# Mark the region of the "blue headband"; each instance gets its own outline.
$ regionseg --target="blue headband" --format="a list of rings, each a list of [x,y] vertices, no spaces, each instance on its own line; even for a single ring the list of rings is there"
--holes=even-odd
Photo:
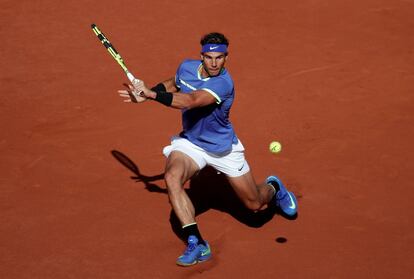
[[[218,52],[227,53],[227,46],[224,44],[206,44],[202,46],[202,53],[209,52]]]

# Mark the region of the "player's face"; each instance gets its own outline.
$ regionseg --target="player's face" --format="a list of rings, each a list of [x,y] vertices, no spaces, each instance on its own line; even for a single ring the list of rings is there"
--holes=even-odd
[[[201,58],[203,62],[203,73],[208,76],[216,76],[220,74],[220,72],[224,66],[227,59],[227,55],[225,53],[217,52],[206,52],[201,54]]]

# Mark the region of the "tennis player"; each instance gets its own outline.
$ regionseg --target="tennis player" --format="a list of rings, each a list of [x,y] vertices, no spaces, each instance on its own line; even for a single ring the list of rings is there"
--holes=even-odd
[[[180,134],[172,138],[171,143],[162,150],[167,159],[165,170],[165,180],[171,205],[182,226],[183,232],[188,240],[188,244],[183,254],[177,258],[176,263],[181,266],[189,266],[209,259],[212,255],[209,244],[202,236],[198,228],[195,218],[195,209],[184,189],[184,183],[206,166],[211,166],[227,176],[229,182],[238,196],[247,208],[254,211],[264,210],[270,204],[277,206],[288,216],[294,216],[297,212],[297,201],[294,194],[288,191],[277,176],[269,176],[263,184],[256,184],[248,163],[245,158],[243,145],[236,135],[229,118],[235,92],[232,78],[224,66],[228,57],[228,50],[229,42],[223,34],[217,33],[211,33],[204,36],[201,40],[201,60],[185,60],[179,66],[174,77],[162,82],[150,89],[141,81],[130,87],[130,91],[124,90],[118,91],[122,97],[128,97],[127,101],[140,102],[147,100],[154,100],[166,106],[181,110],[183,128]],[[134,90],[142,91],[140,99],[135,99],[130,92]]]

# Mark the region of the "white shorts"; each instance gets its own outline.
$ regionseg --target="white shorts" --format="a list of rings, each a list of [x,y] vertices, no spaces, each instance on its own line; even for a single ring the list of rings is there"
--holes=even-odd
[[[245,159],[244,152],[244,147],[239,139],[238,144],[233,144],[231,152],[221,156],[210,153],[195,145],[188,140],[178,136],[174,136],[171,141],[171,145],[164,147],[163,153],[167,158],[172,151],[179,151],[185,154],[194,160],[201,171],[206,165],[208,165],[225,174],[231,177],[238,177],[250,171],[250,167]]]

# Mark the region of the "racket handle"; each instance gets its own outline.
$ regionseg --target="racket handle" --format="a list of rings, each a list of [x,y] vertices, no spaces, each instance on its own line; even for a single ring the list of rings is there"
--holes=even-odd
[[[130,72],[128,72],[126,73],[128,78],[133,85],[134,85],[140,81],[140,80],[135,78]],[[134,95],[137,100],[138,98],[143,96],[142,91],[138,92],[138,93],[133,90],[132,94]]]
[[[129,72],[128,71],[127,76],[128,78],[131,83],[133,84],[140,81],[140,80],[136,78]]]
[[[129,72],[126,73],[126,74],[130,82],[133,83],[135,79],[135,77]]]

